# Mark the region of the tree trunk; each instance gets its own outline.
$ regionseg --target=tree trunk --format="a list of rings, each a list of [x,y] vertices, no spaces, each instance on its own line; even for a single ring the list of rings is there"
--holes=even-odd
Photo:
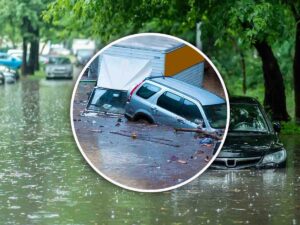
[[[30,30],[33,37],[32,38],[30,42],[30,50],[28,66],[28,73],[32,75],[36,71],[39,69],[39,34],[39,30],[37,29],[34,29]]]
[[[25,37],[23,37],[22,50],[23,48],[22,61],[22,65],[21,69],[22,75],[26,75],[28,74],[27,65],[27,38]]]
[[[243,52],[240,52],[241,62],[242,71],[243,79],[243,94],[246,94],[247,89],[246,76],[246,67],[245,58]]]
[[[295,52],[293,65],[293,69],[294,87],[295,105],[295,118],[297,123],[300,123],[300,22],[299,20],[296,24],[296,29],[295,48]]]
[[[27,34],[29,26],[30,21],[29,20],[26,16],[22,18],[22,22],[21,31],[23,33],[22,40],[23,38],[22,43],[23,52],[22,59],[22,67],[21,69],[22,75],[27,75],[28,73],[27,55],[28,45],[28,38]]]
[[[278,64],[277,60],[274,55],[270,45],[265,41],[257,41],[254,45],[260,56],[262,60],[263,73],[264,79],[265,88],[264,105],[266,109],[271,111],[271,115],[273,120],[288,121],[290,118],[287,112],[286,103],[285,89],[283,81],[283,77]]]

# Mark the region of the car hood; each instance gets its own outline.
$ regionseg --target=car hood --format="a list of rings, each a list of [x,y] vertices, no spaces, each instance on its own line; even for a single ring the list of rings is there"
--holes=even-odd
[[[275,148],[279,147],[278,141],[277,137],[273,134],[266,134],[244,133],[231,133],[229,132],[226,138],[225,142],[221,151],[218,157],[220,158],[224,157],[225,158],[231,158],[231,157],[235,158],[260,157],[264,155],[268,152]]]

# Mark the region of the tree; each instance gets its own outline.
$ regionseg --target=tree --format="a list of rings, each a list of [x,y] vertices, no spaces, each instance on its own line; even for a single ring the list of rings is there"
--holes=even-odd
[[[298,1],[293,1],[289,0],[291,1],[287,1],[287,3],[290,8],[294,18],[295,22],[296,29],[295,36],[295,49],[293,65],[293,70],[294,86],[295,106],[295,118],[297,123],[300,123],[300,2]]]
[[[232,41],[238,43],[239,55],[241,59],[241,66],[245,65],[243,51],[240,49],[246,49],[255,48],[261,59],[261,64],[265,87],[264,102],[265,107],[271,110],[273,119],[286,121],[290,118],[287,112],[284,79],[280,66],[272,48],[272,44],[290,34],[285,23],[289,22],[285,18],[288,14],[286,8],[280,0],[247,0],[238,2],[234,1],[224,1],[222,2],[214,0],[206,1],[198,1],[194,0],[186,1],[152,0],[148,1],[138,0],[133,1],[123,0],[112,1],[98,0],[91,0],[87,1],[83,0],[75,1],[57,0],[50,4],[46,17],[51,20],[58,21],[61,16],[67,13],[83,23],[90,23],[91,27],[89,32],[107,42],[128,34],[139,32],[161,32],[178,36],[193,43],[195,42],[195,26],[197,22],[203,21],[204,41],[204,49],[207,54],[218,45],[231,43]],[[257,74],[251,74],[251,76],[257,76]]]
[[[44,23],[41,18],[41,14],[44,9],[45,11],[47,4],[52,0],[18,0],[10,1],[0,0],[0,21],[8,27],[11,32],[10,38],[13,43],[17,43],[15,37],[19,37],[16,34],[20,35],[22,39],[23,54],[22,61],[22,74],[32,74],[39,69],[39,61],[38,63],[39,50],[40,30]],[[27,55],[29,52],[29,57],[27,61]]]

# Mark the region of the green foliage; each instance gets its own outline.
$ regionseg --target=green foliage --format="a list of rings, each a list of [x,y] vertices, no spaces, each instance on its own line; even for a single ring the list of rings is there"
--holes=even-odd
[[[282,129],[281,134],[288,134],[286,135],[295,134],[300,134],[300,126],[294,122],[285,122],[280,125],[282,125]]]
[[[244,60],[246,65],[245,69],[247,90],[246,95],[256,96],[262,103],[264,94],[264,83],[261,60],[252,46],[257,41],[265,40],[272,46],[280,65],[285,81],[288,106],[291,115],[293,111],[292,90],[293,86],[292,77],[292,64],[294,49],[295,22],[290,5],[290,1],[270,0],[219,1],[215,0],[200,1],[196,0],[183,1],[177,0],[136,0],[132,1],[126,0],[118,0],[114,1],[102,0],[54,0],[43,14],[45,20],[55,25],[67,28],[61,31],[61,36],[83,35],[81,37],[93,37],[106,43],[126,35],[139,32],[160,32],[177,36],[195,44],[195,28],[197,22],[202,21],[202,36],[204,51],[212,60],[220,71],[227,84],[230,93],[234,95],[241,95],[243,79],[242,60]]]

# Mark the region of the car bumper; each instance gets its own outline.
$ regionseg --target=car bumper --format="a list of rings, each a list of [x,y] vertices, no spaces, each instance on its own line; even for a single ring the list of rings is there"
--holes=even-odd
[[[261,169],[278,168],[282,168],[286,167],[286,158],[284,161],[277,163],[271,162],[273,163],[262,163],[263,159],[263,157],[252,157],[250,158],[216,158],[214,162],[212,163],[210,167],[211,169],[224,170],[230,170],[251,169]]]
[[[46,77],[49,78],[72,78],[72,73],[70,72],[66,73],[47,73]]]

